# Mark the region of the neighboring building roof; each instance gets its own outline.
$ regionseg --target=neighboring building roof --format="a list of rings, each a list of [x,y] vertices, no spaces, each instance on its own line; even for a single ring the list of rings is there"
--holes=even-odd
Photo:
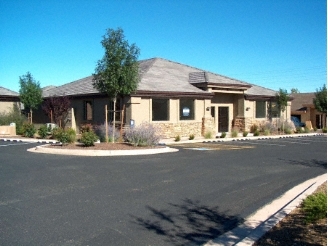
[[[299,112],[307,110],[307,107],[313,107],[313,100],[315,97],[315,93],[313,92],[311,93],[293,93],[290,95],[294,98],[291,105],[291,111],[294,112]]]
[[[92,81],[93,76],[90,76],[85,78],[81,79],[65,84],[61,86],[55,87],[51,89],[45,90],[43,90],[43,97],[58,96],[62,96],[67,95],[65,96],[70,96],[75,95],[73,96],[83,95],[98,94],[100,93],[97,89],[93,88]]]
[[[170,97],[179,96],[185,96],[206,98],[210,98],[214,95],[207,91],[201,89],[195,86],[203,84],[214,86],[218,88],[236,88],[245,91],[245,94],[252,97],[258,96],[267,97],[272,97],[276,95],[275,91],[217,74],[179,63],[160,58],[154,58],[150,59],[139,61],[139,73],[140,79],[137,90],[133,95],[140,96],[166,96]],[[97,89],[93,88],[92,82],[93,76],[91,76],[60,86],[44,90],[43,91],[43,96],[47,97],[55,95],[60,96],[65,95],[69,96],[72,95],[76,96],[83,95],[93,95],[101,93]]]
[[[19,97],[19,93],[16,92],[0,86],[0,97]]]

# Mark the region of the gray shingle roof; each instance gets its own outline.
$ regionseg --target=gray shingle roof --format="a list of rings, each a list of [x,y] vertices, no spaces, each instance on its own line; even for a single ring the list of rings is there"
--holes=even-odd
[[[250,88],[245,92],[246,96],[258,96],[271,97],[275,97],[277,93],[276,91],[266,88],[257,85],[249,84],[253,87]]]
[[[55,96],[61,96],[65,95],[67,96],[78,95],[95,94],[99,94],[99,92],[97,89],[93,88],[92,81],[93,76],[90,76],[85,78],[74,81],[54,88],[46,89],[48,90],[43,90],[43,97]]]
[[[19,95],[20,94],[16,92],[0,86],[0,96],[7,96],[18,97]]]
[[[138,91],[163,92],[176,92],[191,93],[210,94],[194,86],[189,83],[189,73],[201,71],[201,70],[194,68],[178,63],[167,60],[160,58],[155,58],[147,60],[139,62],[140,74],[140,81],[138,87]]]
[[[252,96],[256,95],[265,96],[275,96],[276,92],[272,90],[258,86],[217,74],[206,71],[193,67],[175,62],[160,58],[154,58],[150,59],[139,61],[139,73],[140,81],[137,89],[137,93],[145,92],[152,93],[157,93],[194,94],[208,96],[212,94],[200,89],[193,85],[199,83],[210,83],[218,85],[226,85],[239,86],[247,89],[246,94]],[[82,95],[99,94],[99,91],[92,86],[92,76],[91,76],[57,87],[48,89],[43,91],[43,96],[48,97],[54,95],[60,96],[61,95]]]

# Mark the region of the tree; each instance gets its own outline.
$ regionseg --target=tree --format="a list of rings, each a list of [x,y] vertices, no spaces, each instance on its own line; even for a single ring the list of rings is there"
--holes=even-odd
[[[137,89],[139,80],[138,71],[138,58],[140,51],[138,47],[134,44],[129,44],[125,37],[122,29],[118,28],[117,30],[111,29],[107,29],[106,33],[103,37],[101,43],[105,51],[103,58],[97,62],[97,66],[93,75],[93,86],[101,92],[107,94],[113,102],[115,111],[116,107],[116,97],[121,96],[128,95]],[[115,127],[115,113],[114,111],[113,123],[113,127]],[[114,142],[114,135],[112,138]]]
[[[300,91],[296,88],[292,88],[291,90],[291,94],[296,93],[300,93]]]
[[[19,91],[20,95],[20,99],[24,106],[25,107],[30,110],[30,123],[32,123],[32,114],[33,110],[37,109],[37,108],[42,102],[42,90],[40,87],[40,83],[36,81],[33,77],[30,72],[27,72],[26,75],[21,76],[19,77],[20,89]]]
[[[315,97],[313,100],[314,105],[317,110],[323,114],[326,114],[327,112],[327,89],[325,83],[322,88],[316,90]],[[321,114],[320,121],[320,128],[322,125],[322,119],[321,121],[322,116]]]
[[[57,125],[62,126],[63,118],[64,120],[67,116],[70,108],[71,103],[69,97],[65,96],[54,96],[52,97],[46,98],[42,104],[42,108],[45,113],[47,114],[51,121],[51,123],[53,118],[55,120],[54,121]]]
[[[288,100],[288,95],[287,90],[283,89],[280,88],[277,94],[276,95],[276,99],[279,110],[283,113],[285,112],[287,106]],[[283,132],[284,130],[284,122],[283,120],[282,127]]]

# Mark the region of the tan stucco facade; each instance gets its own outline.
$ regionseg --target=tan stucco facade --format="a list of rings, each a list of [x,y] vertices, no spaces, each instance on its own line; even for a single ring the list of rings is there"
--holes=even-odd
[[[0,113],[4,113],[5,114],[11,112],[16,105],[18,109],[20,107],[20,103],[19,102],[7,101],[0,101]]]

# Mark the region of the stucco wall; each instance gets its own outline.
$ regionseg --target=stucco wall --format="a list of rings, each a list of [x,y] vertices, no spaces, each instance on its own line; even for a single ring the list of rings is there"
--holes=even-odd
[[[15,105],[19,108],[20,104],[19,106],[19,102],[5,101],[0,101],[0,113],[8,113],[12,111]]]

